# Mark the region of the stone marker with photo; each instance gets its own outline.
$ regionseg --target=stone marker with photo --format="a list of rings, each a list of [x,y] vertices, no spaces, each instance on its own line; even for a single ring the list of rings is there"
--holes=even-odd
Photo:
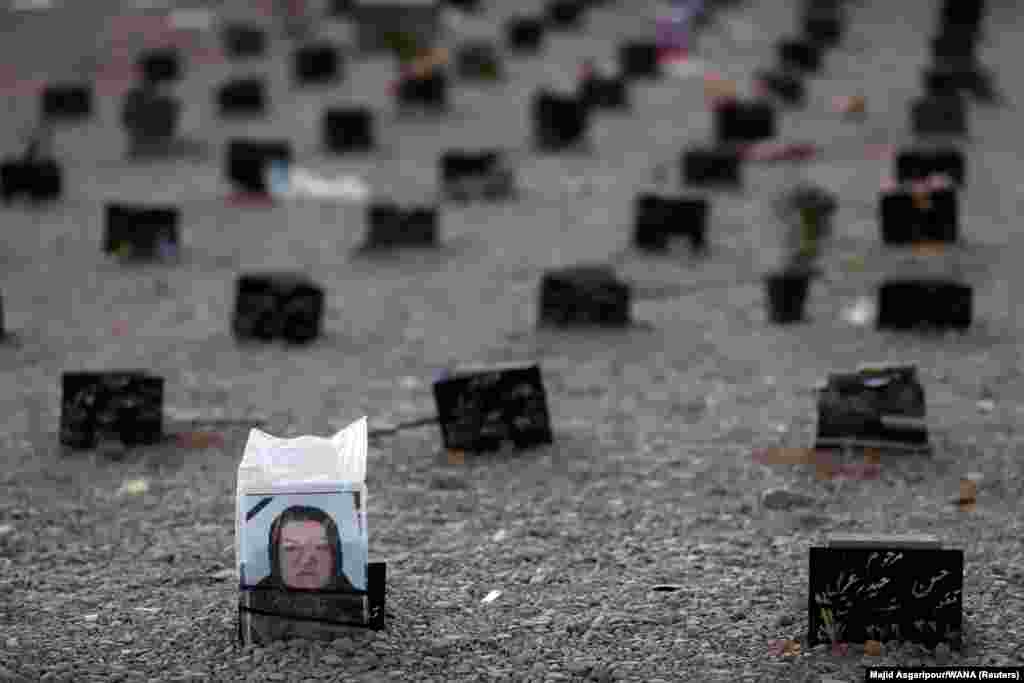
[[[490,366],[464,366],[451,371],[433,384],[433,391],[438,410],[443,443],[445,449],[472,452],[496,451],[507,441],[519,450],[552,443],[553,438],[540,367],[536,364],[509,364]]]
[[[809,548],[808,622],[808,644],[812,647],[820,643],[883,641],[895,640],[921,644],[933,648],[942,642],[959,651],[962,644],[964,557],[963,550],[944,549],[935,536],[912,537],[880,535],[848,538],[833,536],[825,546]]]
[[[876,326],[880,329],[903,330],[925,329],[942,330],[951,329],[963,332],[971,326],[973,317],[973,288],[969,285],[951,279],[929,278],[925,279],[894,279],[885,281],[879,288],[878,293]]]
[[[325,291],[301,273],[251,273],[239,277],[236,284],[235,308],[232,321],[232,331],[237,340],[269,342],[279,338],[291,344],[306,344],[316,339],[321,333],[325,300]]]
[[[238,471],[236,494],[236,552],[238,572],[238,636],[243,645],[269,645],[272,641],[292,638],[328,640],[346,635],[352,627],[379,628],[384,625],[385,563],[369,563],[368,551],[366,465],[367,443],[367,418],[361,418],[330,438],[311,436],[280,439],[256,429],[251,430]]]
[[[104,253],[114,255],[123,260],[144,261],[171,261],[178,255],[180,248],[180,211],[177,207],[166,206],[108,203],[105,207],[105,230],[103,244]]]
[[[613,268],[606,265],[576,265],[549,271],[543,275],[540,287],[538,324],[542,327],[628,327],[631,323],[631,289],[629,285],[619,280]]]
[[[818,393],[815,449],[872,448],[907,452],[930,453],[926,417],[925,394],[914,365],[880,365],[876,366],[862,366],[854,372],[830,373],[823,388]]]
[[[163,437],[163,413],[164,379],[140,370],[96,372],[64,372],[61,379],[61,407],[59,441],[62,445],[77,449],[91,449],[108,440],[118,441],[126,447],[158,443]]]

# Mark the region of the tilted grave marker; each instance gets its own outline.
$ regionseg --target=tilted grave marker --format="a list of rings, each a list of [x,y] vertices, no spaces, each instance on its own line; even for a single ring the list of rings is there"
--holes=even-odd
[[[512,51],[522,53],[536,53],[542,49],[544,33],[544,24],[542,20],[536,17],[520,16],[511,18],[505,23],[506,46]]]
[[[539,303],[539,325],[560,327],[581,326],[624,327],[631,323],[630,303],[631,289],[628,284],[619,281],[612,267],[603,265],[578,265],[546,272],[541,280]]]
[[[267,105],[267,89],[266,78],[245,78],[232,80],[220,86],[216,94],[218,113],[223,117],[261,117],[266,115]]]
[[[880,199],[879,216],[882,240],[886,245],[905,245],[920,241],[955,243],[959,240],[959,211],[956,191],[952,188],[924,190],[901,189],[891,192],[883,192]]]
[[[293,80],[298,85],[321,84],[334,82],[341,78],[341,60],[338,49],[334,45],[327,43],[316,43],[302,47],[293,52]]]
[[[440,160],[440,171],[442,192],[446,198],[458,201],[481,200],[479,199],[495,200],[506,199],[514,196],[516,189],[515,173],[506,160],[505,151],[498,149],[485,149],[476,151],[458,150],[449,150],[444,152]]]
[[[334,154],[343,154],[349,152],[363,152],[372,150],[375,146],[374,125],[374,112],[367,107],[349,107],[347,108],[330,108],[324,114],[323,121],[324,141],[326,149]]]
[[[884,282],[879,288],[878,295],[876,326],[880,329],[906,330],[919,329],[952,329],[964,331],[971,326],[973,314],[973,288],[955,280],[936,278],[920,279],[895,279]]]
[[[737,150],[722,147],[716,148],[697,147],[686,150],[683,154],[681,163],[683,176],[686,183],[699,187],[712,186],[720,186],[732,188],[742,187],[741,158]]]
[[[940,136],[963,137],[968,134],[966,103],[962,96],[956,95],[943,95],[939,96],[925,96],[918,98],[911,103],[910,112],[912,130],[915,135],[922,136]]]
[[[165,261],[174,258],[178,253],[180,246],[180,210],[172,206],[161,207],[157,206],[108,203],[105,207],[105,230],[103,246],[104,253],[115,255],[124,260],[152,261],[157,260]]]
[[[235,185],[244,191],[264,195],[269,191],[267,175],[272,162],[282,162],[289,165],[292,161],[291,145],[288,141],[277,140],[231,139],[227,147],[225,176]]]
[[[366,207],[367,236],[363,249],[376,250],[387,249],[399,247],[434,248],[438,246],[439,236],[439,210],[435,207],[411,207],[406,209],[393,202],[375,202]]]
[[[324,290],[303,274],[283,273],[254,273],[240,276],[237,281],[235,310],[232,321],[232,331],[237,339],[268,342],[280,337],[291,344],[303,344],[311,342],[321,334],[325,295]]]
[[[714,110],[714,124],[716,140],[720,143],[741,142],[752,142],[775,137],[777,133],[775,109],[770,103],[762,101],[749,101],[727,100],[718,103]]]
[[[127,446],[158,443],[162,438],[164,380],[142,371],[127,370],[98,372],[66,372],[62,374],[62,402],[59,439],[61,444],[76,449],[93,449],[102,441],[110,439],[116,440]]]
[[[41,94],[41,116],[47,120],[79,120],[91,117],[93,112],[93,88],[91,84],[58,83],[46,86]]]
[[[962,187],[965,183],[966,175],[966,166],[964,154],[958,148],[951,146],[918,146],[900,150],[895,159],[896,178],[899,183],[925,179],[933,175],[945,175],[955,184]]]
[[[898,640],[922,644],[932,648],[943,641],[960,650],[962,639],[964,556],[963,550],[943,549],[935,537],[880,536],[847,539],[834,536],[826,546],[809,548],[808,624],[808,644],[812,647],[820,643]]]
[[[589,116],[587,107],[579,97],[543,90],[534,93],[531,109],[534,143],[540,151],[560,151],[586,142],[589,125]]]
[[[540,367],[536,364],[504,364],[495,366],[460,368],[433,384],[433,391],[438,410],[443,443],[445,449],[475,452],[497,451],[506,442],[510,442],[517,448],[522,449],[553,443],[553,438]]]
[[[709,203],[706,198],[695,197],[663,196],[652,194],[641,194],[634,201],[634,225],[633,242],[638,248],[655,251],[662,251],[667,249],[670,238],[674,236],[685,236],[689,239],[692,250],[703,251],[707,246],[706,232]]]
[[[868,448],[893,449],[914,452],[930,452],[926,418],[925,392],[918,379],[916,366],[911,365],[884,365],[873,367],[862,367],[852,373],[830,373],[824,387],[818,393],[818,413],[815,449],[841,448],[845,446]]]

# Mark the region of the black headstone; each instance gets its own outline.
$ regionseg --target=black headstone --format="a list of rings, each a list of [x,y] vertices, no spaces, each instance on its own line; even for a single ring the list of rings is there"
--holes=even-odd
[[[138,65],[143,83],[156,84],[180,80],[182,76],[181,58],[178,50],[174,48],[159,48],[146,51],[139,58]]]
[[[269,341],[280,338],[291,343],[308,343],[320,335],[322,322],[325,296],[323,290],[302,274],[276,273],[242,275],[237,282],[235,311],[232,322],[232,329],[236,339]]]
[[[222,85],[217,92],[217,103],[219,114],[224,117],[245,116],[263,116],[266,112],[266,81],[262,78],[235,79]]]
[[[262,57],[266,51],[266,33],[257,26],[250,26],[243,24],[229,24],[222,29],[221,38],[225,55],[230,59],[238,59]]]
[[[982,0],[945,0],[940,13],[940,28],[950,27],[962,31],[969,30],[977,34],[980,27],[980,23],[984,15],[985,7]]]
[[[548,151],[562,150],[585,141],[589,123],[588,108],[578,97],[543,91],[534,93],[531,112],[535,145],[541,150]]]
[[[625,78],[598,74],[592,74],[581,82],[578,95],[579,99],[589,108],[620,110],[629,108],[628,84]]]
[[[931,191],[916,200],[912,193],[903,190],[882,194],[880,201],[879,212],[882,243],[890,245],[903,245],[921,241],[938,242],[956,242],[959,238],[959,215],[957,198],[955,190],[949,188]]]
[[[914,134],[920,136],[946,136],[959,137],[966,136],[968,132],[966,107],[964,99],[959,96],[927,96],[916,99],[911,106],[911,121]]]
[[[667,197],[650,194],[644,194],[637,197],[634,202],[634,225],[633,242],[638,248],[654,251],[666,250],[669,239],[676,236],[688,236],[693,250],[702,250],[706,248],[707,217],[709,208],[708,202],[705,198],[682,197]]]
[[[901,150],[897,156],[895,163],[897,180],[901,183],[914,180],[920,180],[934,174],[946,175],[958,186],[963,186],[965,182],[965,161],[963,153],[955,147],[939,147],[937,148],[914,148]]]
[[[93,110],[93,89],[91,85],[83,84],[55,84],[45,88],[41,97],[41,111],[43,119],[52,120],[61,119],[74,120],[91,117]]]
[[[546,16],[547,24],[552,28],[562,30],[580,29],[584,16],[585,6],[582,0],[548,0],[546,7]]]
[[[435,68],[428,75],[403,77],[399,82],[397,97],[400,108],[411,106],[436,111],[445,111],[448,106],[448,88],[447,77],[443,69]]]
[[[959,650],[962,644],[964,554],[962,550],[948,549],[881,536],[868,543],[845,544],[840,540],[823,547],[811,547],[809,555],[808,620],[808,645],[812,647],[821,643],[842,642],[860,643],[868,640],[912,642],[932,647],[944,642]]]
[[[458,201],[464,201],[484,199],[503,199],[515,194],[515,175],[512,169],[507,166],[502,150],[495,149],[474,151],[448,150],[440,157],[440,171],[442,191],[446,197]]]
[[[880,329],[906,330],[921,328],[966,330],[971,326],[973,314],[973,290],[969,285],[946,279],[918,279],[914,280],[892,280],[884,282],[879,288],[878,297],[876,327]]]
[[[470,80],[493,81],[503,77],[504,71],[500,56],[494,45],[485,41],[471,41],[463,44],[458,47],[456,54],[457,73],[461,79]]]
[[[521,449],[552,443],[553,437],[540,368],[536,365],[508,365],[458,370],[434,383],[433,390],[438,410],[444,448],[474,452],[498,450],[506,441]]]
[[[661,74],[658,58],[658,49],[655,43],[630,42],[620,46],[619,51],[619,63],[622,75],[627,78],[634,78],[657,79]]]
[[[822,57],[821,46],[814,42],[803,39],[790,39],[781,40],[777,45],[777,51],[780,63],[787,68],[809,72],[818,72],[822,66]]]
[[[541,282],[539,307],[540,311],[539,322],[541,326],[592,326],[625,327],[631,323],[630,307],[631,291],[628,285],[618,280],[611,266],[573,266],[545,273]]]
[[[774,69],[768,70],[762,69],[755,72],[755,79],[759,81],[767,91],[787,104],[800,105],[805,101],[806,91],[804,84],[800,76],[795,73],[784,70]]]
[[[51,159],[9,159],[0,164],[0,195],[6,204],[19,195],[24,195],[33,201],[55,200],[61,196],[63,187],[62,170],[56,161]]]
[[[328,83],[340,79],[340,56],[337,48],[330,44],[321,43],[304,46],[294,52],[293,57],[294,80],[298,85]]]
[[[387,571],[387,563],[382,561],[372,561],[367,563],[367,590],[370,613],[369,619],[371,627],[377,629],[384,628],[385,622]]]
[[[141,260],[158,260],[172,257],[179,249],[180,239],[180,210],[174,207],[160,207],[111,203],[105,206],[105,231],[103,247],[104,253],[117,255],[124,259]]]
[[[696,186],[717,186],[738,187],[742,185],[741,168],[741,159],[736,151],[725,148],[694,148],[684,152],[682,162],[682,173],[686,183]]]
[[[931,44],[933,59],[938,60],[943,59],[964,60],[973,61],[977,42],[976,34],[960,31],[946,31],[932,39]]]
[[[506,45],[510,50],[517,52],[536,52],[540,50],[543,44],[544,24],[542,20],[532,17],[519,16],[509,19],[505,25]]]
[[[383,249],[395,247],[412,247],[429,248],[437,246],[439,229],[439,213],[436,208],[424,207],[413,207],[406,210],[394,203],[379,202],[367,205],[366,213],[367,233],[365,247],[369,249]]]
[[[131,89],[124,97],[122,104],[121,122],[128,133],[138,142],[166,141],[175,137],[182,109],[181,102],[175,98],[158,94],[154,91],[145,87]]]
[[[788,270],[767,275],[764,280],[768,318],[771,323],[779,325],[796,323],[805,321],[805,311],[811,277],[810,272],[795,270]]]
[[[101,440],[115,438],[127,446],[158,443],[162,437],[164,379],[139,371],[109,371],[105,372],[74,372],[62,374],[62,405],[60,423],[60,444],[75,448],[94,448]]]
[[[774,137],[777,135],[775,109],[770,103],[764,102],[729,100],[716,106],[714,110],[714,122],[716,138],[719,143],[744,142],[753,142]]]
[[[369,151],[373,149],[375,144],[374,133],[374,114],[368,107],[358,107],[356,108],[339,108],[327,110],[324,115],[323,124],[325,146],[331,153],[340,154],[353,151]]]
[[[803,25],[804,33],[814,41],[824,46],[836,46],[841,40],[845,24],[842,12],[838,9],[815,8],[805,13]]]
[[[268,194],[267,172],[271,163],[275,161],[292,163],[292,149],[288,141],[236,139],[229,141],[226,156],[226,177],[235,185],[244,191],[257,194]]]

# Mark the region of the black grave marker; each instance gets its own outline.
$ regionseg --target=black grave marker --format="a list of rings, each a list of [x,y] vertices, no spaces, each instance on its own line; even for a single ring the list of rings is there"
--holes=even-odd
[[[329,151],[335,154],[341,154],[354,151],[369,151],[373,149],[375,144],[374,135],[374,114],[369,108],[364,107],[330,109],[325,112],[323,122],[323,131],[325,146]]]
[[[51,159],[9,159],[0,164],[0,193],[5,204],[21,194],[33,201],[45,201],[58,199],[62,193],[63,185],[62,170],[56,161]]]
[[[138,61],[138,67],[143,82],[152,85],[180,80],[182,76],[181,58],[178,50],[174,48],[159,48],[146,51],[140,57]]]
[[[835,537],[826,547],[812,547],[809,552],[808,645],[812,647],[821,643],[879,641],[895,640],[922,644],[932,648],[943,642],[959,650],[962,644],[963,588],[964,555],[962,550],[942,549],[936,538],[875,537],[846,539]]]
[[[628,88],[628,83],[624,77],[618,76],[609,76],[597,73],[593,73],[581,81],[578,97],[588,108],[619,110],[628,109],[629,105]]]
[[[966,106],[963,98],[956,95],[945,95],[941,96],[926,96],[916,99],[911,105],[911,121],[914,134],[920,136],[948,136],[959,137],[966,136],[968,132]]]
[[[940,27],[975,33],[979,31],[985,8],[982,0],[945,0],[940,13]]]
[[[220,86],[217,95],[217,104],[220,115],[224,117],[249,116],[264,116],[266,112],[266,80],[262,78],[247,78],[233,80]]]
[[[542,20],[532,17],[521,16],[509,19],[505,24],[506,46],[513,51],[523,53],[534,53],[540,50],[543,44],[544,24]]]
[[[924,389],[918,379],[916,366],[911,365],[884,365],[877,367],[863,366],[853,373],[831,373],[818,395],[817,408],[818,413],[815,449],[841,448],[845,445],[866,448],[880,448],[922,452],[929,452]]]
[[[104,253],[118,255],[121,259],[136,260],[165,260],[173,257],[179,249],[180,237],[180,211],[175,207],[163,207],[110,203],[105,206],[105,232],[103,246]]]
[[[443,68],[434,68],[427,74],[420,76],[405,76],[400,79],[398,87],[397,98],[400,110],[410,107],[417,107],[432,111],[439,112],[447,110],[448,106],[448,80]]]
[[[495,149],[477,151],[453,150],[445,151],[440,160],[440,169],[442,192],[448,198],[458,201],[485,199],[507,199],[515,193],[515,173],[508,165],[503,151]]]
[[[149,86],[131,89],[124,97],[122,104],[121,122],[135,144],[140,144],[169,141],[175,137],[182,109],[181,102],[173,97],[159,94]]]
[[[716,138],[719,143],[744,142],[752,142],[775,137],[777,133],[775,108],[768,102],[728,100],[717,105],[714,110],[714,123]]]
[[[953,188],[932,190],[928,193],[914,194],[903,190],[883,194],[880,201],[880,224],[883,243],[889,245],[905,245],[920,241],[953,243],[959,240],[959,214],[957,196]]]
[[[954,329],[963,332],[971,326],[973,314],[973,290],[969,285],[946,279],[909,279],[885,281],[879,288],[878,295],[876,328],[881,329],[903,330],[922,329]]]
[[[330,83],[340,78],[340,58],[338,50],[335,46],[325,43],[318,43],[301,47],[293,53],[293,70],[294,80],[298,85]]]
[[[552,443],[553,439],[545,392],[539,366],[507,364],[482,368],[468,368],[460,369],[434,383],[433,390],[438,410],[444,448],[449,449],[476,452],[496,451],[506,442],[511,442],[516,448],[523,449]]]
[[[644,194],[637,197],[634,202],[634,223],[633,244],[639,248],[652,251],[662,251],[667,249],[670,237],[685,236],[689,238],[692,249],[699,251],[706,249],[706,235],[709,206],[707,199],[691,197],[667,197],[650,194]]]
[[[292,152],[290,143],[286,141],[268,140],[233,139],[229,141],[226,157],[226,176],[234,184],[244,191],[257,194],[268,194],[267,173],[271,162],[283,162],[289,165],[292,161]]]
[[[803,25],[804,33],[819,44],[830,47],[838,44],[841,40],[844,29],[844,18],[839,8],[813,8],[805,13]]]
[[[91,85],[85,84],[55,84],[46,87],[41,96],[41,111],[43,119],[52,120],[77,120],[90,117],[93,111],[93,89]]]
[[[805,101],[806,93],[804,83],[797,74],[785,70],[773,69],[769,70],[763,69],[755,72],[755,79],[761,83],[766,90],[787,104],[800,105]]]
[[[577,96],[566,95],[542,90],[534,94],[531,112],[532,116],[534,140],[537,147],[544,151],[559,151],[585,142],[589,119],[587,107]]]
[[[257,26],[251,26],[243,24],[229,24],[222,29],[221,36],[224,52],[229,59],[241,59],[263,57],[266,51],[266,33]]]
[[[935,174],[948,176],[957,186],[963,186],[965,182],[965,161],[963,153],[955,147],[932,147],[930,148],[914,148],[902,150],[898,153],[895,162],[897,180],[901,183],[916,180],[921,180]]]
[[[658,49],[656,43],[630,42],[620,46],[619,51],[619,64],[623,77],[630,79],[636,78],[643,79],[655,79],[660,77],[661,73],[658,60]]]
[[[581,0],[548,0],[546,7],[546,18],[548,26],[554,29],[563,30],[575,30],[581,27],[586,7]]]
[[[805,321],[805,311],[812,273],[808,270],[794,268],[767,275],[764,280],[768,318],[771,323],[778,325],[799,323]]]
[[[438,233],[439,213],[437,209],[432,207],[413,207],[405,209],[394,203],[377,202],[368,205],[366,211],[367,234],[364,248],[373,250],[400,247],[432,248],[438,245]]]
[[[777,45],[777,51],[780,63],[786,68],[808,72],[818,72],[822,66],[822,53],[820,45],[805,39],[796,39],[788,38],[780,41]]]
[[[139,371],[109,371],[105,372],[71,372],[62,374],[62,402],[59,440],[62,445],[80,449],[95,448],[103,439],[117,439],[126,446],[158,443],[162,437],[164,379]]]
[[[271,341],[279,337],[292,344],[309,343],[319,336],[321,332],[325,295],[324,290],[302,274],[280,273],[245,274],[237,280],[236,300],[232,329],[236,338],[243,340]]]
[[[944,59],[973,61],[977,42],[977,35],[961,31],[945,31],[931,40],[931,45],[933,58],[937,61]]]
[[[697,186],[724,186],[736,189],[742,185],[741,168],[741,158],[735,150],[726,148],[694,148],[684,152],[682,160],[682,172],[685,182]]]
[[[486,41],[468,41],[458,47],[456,55],[457,73],[461,79],[479,81],[494,81],[503,78],[504,70],[500,56],[494,45]]]
[[[539,322],[541,326],[592,326],[625,327],[631,323],[630,307],[631,291],[628,285],[618,280],[612,267],[601,265],[584,265],[568,267],[545,273],[541,282],[539,307],[540,311]]]

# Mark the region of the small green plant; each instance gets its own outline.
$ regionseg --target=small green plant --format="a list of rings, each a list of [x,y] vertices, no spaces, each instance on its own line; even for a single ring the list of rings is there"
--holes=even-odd
[[[408,32],[396,31],[390,31],[384,37],[384,42],[388,49],[395,53],[400,62],[405,63],[412,62],[422,51],[418,41],[415,35]]]

